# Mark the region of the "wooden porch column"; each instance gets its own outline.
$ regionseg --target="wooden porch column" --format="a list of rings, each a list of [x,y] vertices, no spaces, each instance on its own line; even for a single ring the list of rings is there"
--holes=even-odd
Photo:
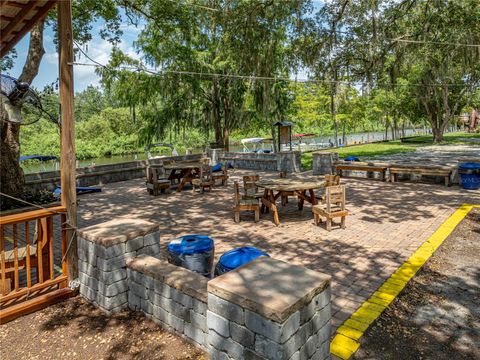
[[[78,278],[78,268],[77,239],[74,231],[71,227],[77,227],[76,188],[76,161],[75,146],[74,107],[73,59],[73,50],[71,0],[57,1],[58,21],[59,65],[60,97],[61,119],[61,199],[62,205],[66,207],[69,224],[70,226],[67,232],[67,246],[70,245],[66,258],[68,265],[68,281]]]

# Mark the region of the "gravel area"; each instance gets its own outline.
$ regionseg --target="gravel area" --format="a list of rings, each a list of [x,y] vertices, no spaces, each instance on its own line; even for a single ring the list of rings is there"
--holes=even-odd
[[[369,329],[361,340],[361,346],[355,355],[355,359],[429,359],[442,360],[480,359],[480,209],[474,209],[469,214],[409,283],[400,295]]]
[[[169,360],[192,359],[209,359],[202,351],[179,337],[168,332],[138,312],[125,311],[110,317],[105,316],[101,311],[77,296],[32,314],[17,319],[0,327],[0,359],[4,360],[15,359],[91,359],[99,360],[128,359],[162,359]]]

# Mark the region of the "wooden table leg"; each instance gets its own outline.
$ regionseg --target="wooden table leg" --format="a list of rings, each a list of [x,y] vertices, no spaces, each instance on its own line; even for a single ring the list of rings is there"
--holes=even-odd
[[[191,175],[192,171],[192,169],[186,169],[186,170],[178,187],[177,188],[177,192],[181,192],[186,184],[186,183],[191,181],[192,177]]]
[[[278,210],[276,206],[276,198],[272,189],[270,192],[270,194],[271,208],[274,222],[277,227],[280,223],[279,219]]]
[[[268,209],[265,204],[264,205],[263,199],[268,200],[268,190],[266,189],[265,188],[263,198],[261,204],[262,202],[261,207],[261,212],[262,214],[266,213]]]
[[[303,210],[304,201],[305,201],[304,199],[306,195],[306,191],[304,190],[302,190],[301,194],[304,196],[299,196],[298,208],[299,210]]]
[[[309,193],[311,201],[309,202],[313,205],[317,205],[318,203],[317,199],[314,192],[314,189],[309,189]]]

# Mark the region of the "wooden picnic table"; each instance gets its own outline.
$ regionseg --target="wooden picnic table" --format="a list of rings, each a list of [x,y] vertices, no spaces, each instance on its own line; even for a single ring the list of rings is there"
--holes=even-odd
[[[169,177],[169,180],[179,179],[181,178],[180,184],[177,188],[176,192],[181,192],[186,184],[199,177],[200,169],[203,164],[200,162],[176,162],[164,165],[164,169],[171,170]]]
[[[314,190],[325,186],[323,181],[308,180],[289,178],[281,178],[279,179],[264,179],[255,183],[257,187],[265,189],[261,202],[262,200],[261,212],[263,213],[271,210],[274,222],[278,226],[280,224],[276,200],[283,195],[282,194],[287,193],[295,195],[299,197],[298,209],[302,211],[305,200],[313,205],[317,205],[317,200],[315,196]]]

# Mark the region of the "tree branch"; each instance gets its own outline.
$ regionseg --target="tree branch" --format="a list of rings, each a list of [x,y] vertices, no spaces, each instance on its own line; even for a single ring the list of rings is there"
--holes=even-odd
[[[21,82],[25,82],[30,85],[38,73],[39,67],[43,56],[45,52],[43,45],[43,41],[44,21],[40,21],[31,29],[29,48],[27,58],[23,68],[20,76],[18,80]]]

